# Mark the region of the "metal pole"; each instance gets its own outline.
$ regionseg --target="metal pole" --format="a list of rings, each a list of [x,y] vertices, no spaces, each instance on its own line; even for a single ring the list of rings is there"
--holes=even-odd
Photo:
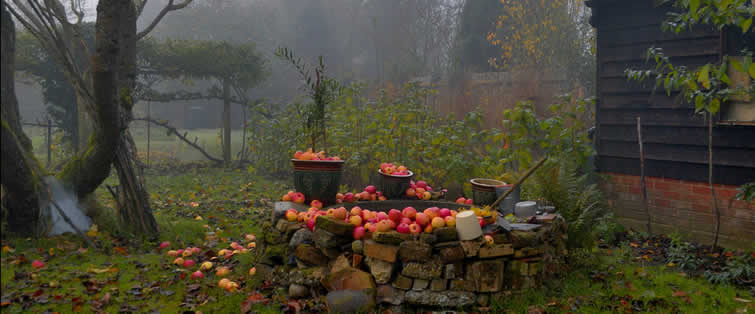
[[[52,125],[51,120],[48,116],[47,123],[47,168],[49,168],[51,164],[51,143]]]
[[[147,117],[148,121],[146,123],[147,125],[147,138],[146,161],[148,167],[150,164],[150,147],[151,133],[150,135],[151,124],[149,120],[151,120],[151,104],[148,100],[147,105]]]

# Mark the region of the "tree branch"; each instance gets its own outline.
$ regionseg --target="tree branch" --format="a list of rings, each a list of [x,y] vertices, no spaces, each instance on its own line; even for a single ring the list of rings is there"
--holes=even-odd
[[[167,5],[163,8],[151,23],[142,31],[137,34],[137,40],[139,40],[145,36],[154,29],[161,20],[168,12],[177,10],[182,9],[189,5],[193,0],[185,0],[182,2],[174,5],[174,0],[169,0]],[[146,0],[144,4],[146,6]]]
[[[163,121],[159,121],[149,118],[136,118],[132,121],[145,121],[168,129],[169,133],[175,134],[178,138],[185,142],[189,145],[197,150],[204,155],[207,159],[216,163],[221,163],[224,161],[209,155],[203,148],[196,144],[196,140],[193,142],[188,139],[184,134],[180,134],[176,128]]]

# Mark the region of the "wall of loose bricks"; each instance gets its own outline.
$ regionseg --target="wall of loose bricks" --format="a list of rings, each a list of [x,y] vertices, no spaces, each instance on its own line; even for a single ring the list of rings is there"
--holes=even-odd
[[[646,187],[653,232],[666,233],[677,232],[687,238],[705,244],[712,244],[716,225],[716,219],[711,192],[707,183],[655,177],[646,177]],[[737,186],[715,184],[714,187],[718,204],[721,214],[721,222],[719,240],[720,245],[733,248],[750,248],[755,241],[755,206],[744,201],[733,200],[737,192]],[[619,221],[626,226],[638,231],[646,231],[646,215],[642,199],[640,176],[611,173],[602,173],[607,177],[601,184],[601,188],[605,193]]]

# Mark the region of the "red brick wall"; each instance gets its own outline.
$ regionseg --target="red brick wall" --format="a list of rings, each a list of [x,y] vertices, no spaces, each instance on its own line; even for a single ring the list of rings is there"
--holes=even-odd
[[[689,238],[705,244],[712,244],[716,222],[711,193],[707,183],[654,177],[646,177],[646,185],[649,209],[654,233],[670,233],[676,231]],[[721,225],[719,239],[719,244],[727,247],[750,248],[755,241],[755,206],[742,201],[735,200],[730,202],[737,192],[735,186],[715,184],[716,196],[721,214]],[[646,216],[642,200],[640,177],[631,175],[608,173],[603,173],[607,179],[601,185],[617,217],[621,223],[638,231],[646,231]]]

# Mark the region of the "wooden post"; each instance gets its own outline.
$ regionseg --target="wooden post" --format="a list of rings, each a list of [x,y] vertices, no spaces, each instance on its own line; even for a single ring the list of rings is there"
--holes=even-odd
[[[643,203],[646,212],[647,224],[647,231],[649,235],[652,235],[651,226],[651,217],[649,211],[648,203],[647,198],[646,185],[644,173],[644,157],[643,144],[641,132],[641,118],[637,116],[637,129],[639,150],[640,162],[640,167],[641,183],[641,187]]]
[[[51,165],[51,147],[52,123],[50,118],[48,116],[47,123],[47,140],[46,138],[47,146],[47,168],[49,169]]]

